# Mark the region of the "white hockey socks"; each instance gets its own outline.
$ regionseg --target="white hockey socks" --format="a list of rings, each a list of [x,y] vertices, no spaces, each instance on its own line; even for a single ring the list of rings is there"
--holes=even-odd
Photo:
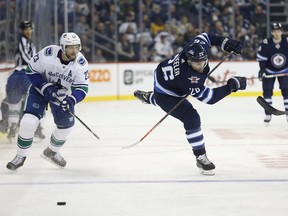
[[[33,141],[34,134],[38,126],[39,122],[39,118],[31,114],[26,113],[21,120],[20,125],[20,130],[19,128],[17,147],[18,145],[17,154],[18,154],[24,157],[26,157],[28,154],[28,150],[31,146]]]
[[[62,129],[56,128],[53,132],[50,139],[50,143],[49,147],[52,151],[57,152],[59,152],[60,148],[63,146],[66,141],[68,136],[70,133],[72,129],[72,127],[64,129]]]

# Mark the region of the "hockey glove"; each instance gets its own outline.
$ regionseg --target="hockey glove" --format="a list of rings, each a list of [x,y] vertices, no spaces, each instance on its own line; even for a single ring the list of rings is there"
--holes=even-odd
[[[221,45],[221,49],[227,52],[233,52],[233,54],[240,55],[242,50],[244,47],[244,43],[243,43],[239,41],[227,38],[225,38],[222,43]]]
[[[236,76],[231,78],[230,78],[227,83],[227,84],[230,88],[232,93],[233,92],[237,92],[238,90],[242,90],[246,89],[247,84],[247,80],[246,77],[242,77]]]
[[[265,70],[261,69],[258,73],[258,77],[259,81],[262,81],[265,73]]]
[[[74,113],[75,100],[71,97],[70,96],[66,96],[60,103],[60,105],[64,111],[66,111]]]
[[[45,83],[41,89],[42,93],[43,91],[43,95],[46,101],[50,102],[54,102],[56,101],[55,99],[58,95],[58,88],[51,83],[47,83],[46,84]]]

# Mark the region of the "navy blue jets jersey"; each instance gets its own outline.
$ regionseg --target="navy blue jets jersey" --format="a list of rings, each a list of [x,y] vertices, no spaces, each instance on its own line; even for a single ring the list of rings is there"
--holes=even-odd
[[[194,70],[188,65],[187,61],[187,57],[185,53],[185,47],[181,52],[169,59],[164,60],[159,64],[154,73],[154,89],[159,93],[165,94],[176,97],[184,97],[189,94],[201,101],[206,103],[211,104],[215,103],[231,93],[231,89],[226,85],[216,88],[209,88],[204,85],[209,69],[210,71],[208,60],[205,66],[203,73],[200,73]],[[200,43],[207,53],[211,46],[221,46],[224,39],[224,37],[209,34],[205,33],[202,33],[189,42],[186,46],[188,46],[194,43]]]
[[[282,37],[282,41],[278,44],[274,43],[272,38],[266,39],[263,40],[259,47],[257,55],[257,60],[259,63],[261,69],[263,70],[265,69],[267,75],[272,75],[279,74],[288,73],[288,38],[284,37]]]

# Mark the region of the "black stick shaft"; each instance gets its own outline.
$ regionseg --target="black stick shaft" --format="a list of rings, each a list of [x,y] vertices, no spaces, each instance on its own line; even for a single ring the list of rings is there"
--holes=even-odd
[[[87,125],[88,124],[86,124],[75,114],[68,108],[67,107],[67,111],[74,117],[85,127],[87,128],[85,129],[87,129],[99,140],[100,140],[99,136],[96,135]],[[55,97],[56,102],[60,105],[61,103],[59,99]]]

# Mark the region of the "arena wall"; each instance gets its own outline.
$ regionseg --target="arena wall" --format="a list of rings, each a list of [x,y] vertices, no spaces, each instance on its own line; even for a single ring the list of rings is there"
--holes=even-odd
[[[134,90],[138,89],[145,90],[153,90],[153,72],[157,65],[157,63],[101,63],[96,64],[90,63],[89,66],[89,72],[90,82],[88,95],[84,101],[114,100],[120,99],[118,100],[134,99],[133,94]],[[206,85],[210,87],[216,87],[222,85],[232,76],[244,76],[248,78],[248,83],[246,91],[241,91],[231,94],[231,96],[255,96],[262,95],[261,84],[257,77],[259,69],[258,63],[254,61],[241,62],[237,61],[231,61],[222,63],[211,75],[220,83],[216,84],[207,79]],[[5,87],[7,79],[13,69],[6,64],[0,64],[0,100],[5,96]],[[281,95],[276,81],[274,95]],[[210,67],[211,69],[219,62],[210,62]]]

